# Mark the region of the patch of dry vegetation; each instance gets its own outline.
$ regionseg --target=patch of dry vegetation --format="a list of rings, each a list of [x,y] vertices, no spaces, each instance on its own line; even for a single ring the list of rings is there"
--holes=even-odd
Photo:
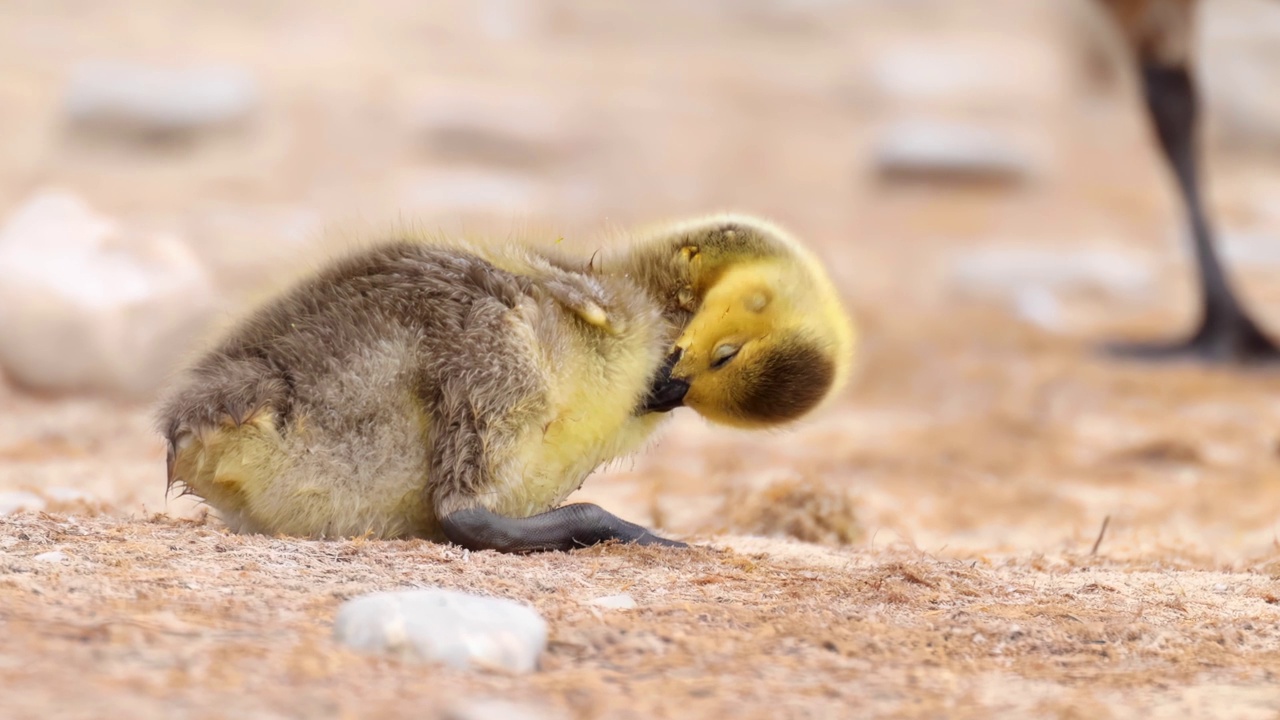
[[[811,477],[794,477],[775,481],[762,488],[752,490],[730,487],[719,516],[728,518],[727,526],[720,531],[769,537],[788,537],[806,542],[837,546],[852,544],[862,539],[863,533],[857,518],[855,499],[847,488],[837,488]]]
[[[1188,692],[1208,686],[1264,687],[1280,677],[1280,610],[1275,603],[1276,578],[1259,572],[1155,571],[1085,556],[949,560],[905,548],[839,549],[766,538],[726,538],[684,553],[622,546],[526,557],[468,552],[424,542],[318,542],[230,535],[214,524],[157,517],[139,521],[24,513],[0,522],[0,625],[7,640],[0,652],[0,686],[27,690],[5,695],[6,717],[92,717],[105,703],[136,717],[438,716],[462,700],[502,697],[530,703],[552,717],[666,717],[670,716],[839,717],[853,709],[976,718],[1002,712],[1082,713],[1103,704],[1117,716],[1159,705],[1190,710]],[[430,584],[531,602],[551,623],[551,644],[540,673],[520,678],[415,665],[352,653],[329,640],[332,618],[342,600],[367,592]],[[609,611],[590,606],[590,599],[619,592],[636,598],[637,610]],[[1277,699],[1244,692],[1223,702],[1240,711]]]

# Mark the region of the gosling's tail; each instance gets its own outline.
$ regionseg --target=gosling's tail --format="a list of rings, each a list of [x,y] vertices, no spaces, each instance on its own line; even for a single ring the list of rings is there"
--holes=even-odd
[[[191,371],[160,405],[156,422],[167,444],[167,492],[176,485],[184,486],[184,493],[192,488],[192,468],[187,460],[195,456],[203,457],[212,449],[233,441],[240,442],[256,435],[263,439],[275,438],[274,444],[278,446],[280,434],[291,412],[294,389],[289,375],[264,358],[231,358],[216,356]]]

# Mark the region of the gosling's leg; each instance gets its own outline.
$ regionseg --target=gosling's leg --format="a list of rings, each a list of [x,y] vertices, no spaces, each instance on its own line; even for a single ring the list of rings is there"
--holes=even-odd
[[[567,551],[612,540],[676,548],[688,548],[687,544],[654,535],[643,527],[624,520],[593,504],[579,502],[526,518],[508,518],[479,507],[457,511],[440,519],[444,533],[451,542],[471,550],[495,550],[508,553],[525,553],[547,551]]]
[[[517,472],[513,457],[517,447],[519,427],[543,417],[546,390],[541,380],[542,370],[520,352],[506,352],[489,344],[460,348],[466,358],[480,358],[465,376],[450,377],[442,382],[437,396],[426,398],[432,413],[432,426],[442,430],[430,443],[427,477],[432,478],[422,500],[430,504],[447,540],[469,549],[522,553],[552,550],[564,551],[612,540],[650,545],[687,546],[650,534],[645,528],[625,521],[592,504],[569,505],[526,518],[504,517],[482,506],[485,498],[511,484],[496,476],[502,472]],[[484,308],[480,308],[476,323],[485,322]],[[507,322],[503,316],[495,313],[496,322]]]
[[[1112,343],[1105,347],[1112,355],[1149,360],[1195,358],[1212,362],[1245,363],[1280,360],[1280,350],[1260,329],[1234,293],[1215,248],[1213,232],[1203,205],[1195,144],[1198,111],[1196,90],[1188,65],[1169,65],[1154,61],[1144,61],[1141,70],[1147,108],[1165,160],[1175,175],[1183,208],[1190,226],[1201,294],[1200,326],[1189,338],[1168,342]]]

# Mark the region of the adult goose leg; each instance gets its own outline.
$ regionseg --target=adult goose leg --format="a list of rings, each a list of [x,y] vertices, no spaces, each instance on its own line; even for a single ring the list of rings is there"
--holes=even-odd
[[[1266,336],[1241,303],[1226,274],[1215,246],[1214,232],[1204,206],[1196,136],[1199,114],[1197,91],[1190,64],[1191,26],[1196,3],[1185,0],[1147,0],[1143,2],[1122,2],[1111,0],[1105,3],[1121,23],[1139,64],[1147,111],[1165,161],[1175,177],[1182,208],[1190,228],[1201,303],[1199,325],[1189,338],[1163,342],[1111,343],[1106,347],[1113,355],[1150,360],[1192,358],[1213,362],[1246,363],[1278,360],[1280,353],[1275,343]]]

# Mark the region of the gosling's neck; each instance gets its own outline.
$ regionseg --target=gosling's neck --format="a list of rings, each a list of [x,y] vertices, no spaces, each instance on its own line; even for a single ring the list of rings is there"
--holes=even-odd
[[[598,264],[604,274],[622,278],[636,285],[663,310],[664,315],[683,318],[696,309],[683,291],[691,286],[692,279],[690,267],[680,256],[681,242],[675,238],[666,237],[642,242],[609,251]]]

